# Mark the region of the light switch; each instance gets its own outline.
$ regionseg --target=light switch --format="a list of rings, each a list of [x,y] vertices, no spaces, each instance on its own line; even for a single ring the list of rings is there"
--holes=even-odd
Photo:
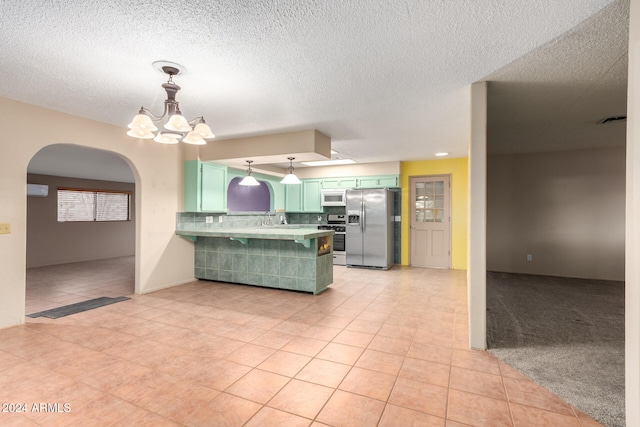
[[[11,234],[10,223],[0,223],[0,234]]]

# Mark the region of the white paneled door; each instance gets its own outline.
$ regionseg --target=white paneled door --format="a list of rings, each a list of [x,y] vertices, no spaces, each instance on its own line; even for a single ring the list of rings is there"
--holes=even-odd
[[[411,188],[410,197],[410,238],[411,245],[410,262],[411,266],[442,268],[450,268],[451,225],[450,216],[450,176],[426,176],[422,177],[410,177]]]

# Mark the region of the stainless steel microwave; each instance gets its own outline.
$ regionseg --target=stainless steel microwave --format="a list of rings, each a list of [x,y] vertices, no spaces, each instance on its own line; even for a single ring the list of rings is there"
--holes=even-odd
[[[333,189],[329,190],[321,190],[321,202],[322,206],[346,206],[346,189]]]

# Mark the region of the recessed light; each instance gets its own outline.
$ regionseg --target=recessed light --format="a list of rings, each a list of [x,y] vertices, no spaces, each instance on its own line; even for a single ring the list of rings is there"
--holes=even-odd
[[[318,161],[304,162],[300,162],[303,164],[307,166],[327,166],[338,165],[351,164],[356,163],[354,160],[350,159],[339,159],[335,160]]]
[[[450,154],[447,152],[437,152],[439,153],[435,153],[436,158],[437,157],[442,157],[447,156]]]

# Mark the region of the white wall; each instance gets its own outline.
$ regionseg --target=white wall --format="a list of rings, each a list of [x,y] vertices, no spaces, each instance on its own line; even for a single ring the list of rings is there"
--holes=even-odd
[[[136,292],[144,293],[193,280],[193,248],[191,243],[175,236],[175,213],[182,210],[183,159],[181,146],[168,146],[128,138],[124,129],[6,99],[0,97],[0,146],[3,152],[0,158],[0,223],[11,223],[11,234],[0,235],[0,328],[24,323],[25,311],[26,223],[26,187],[27,167],[30,160],[43,147],[55,143],[75,144],[110,151],[120,155],[130,164],[136,178]]]
[[[469,181],[468,250],[468,268],[467,273],[468,295],[468,306],[469,344],[472,349],[486,350],[486,207],[487,157],[487,82],[472,83],[470,90],[471,97],[470,122],[468,175]]]
[[[640,104],[640,2],[630,1],[628,89],[626,172],[626,220],[625,325],[625,395],[626,425],[631,426],[640,426],[640,420]]]
[[[487,269],[492,271],[609,280],[624,280],[625,204],[625,148],[613,148],[528,154],[489,156],[488,160],[487,217]],[[532,261],[527,261],[527,254],[532,254]]]

